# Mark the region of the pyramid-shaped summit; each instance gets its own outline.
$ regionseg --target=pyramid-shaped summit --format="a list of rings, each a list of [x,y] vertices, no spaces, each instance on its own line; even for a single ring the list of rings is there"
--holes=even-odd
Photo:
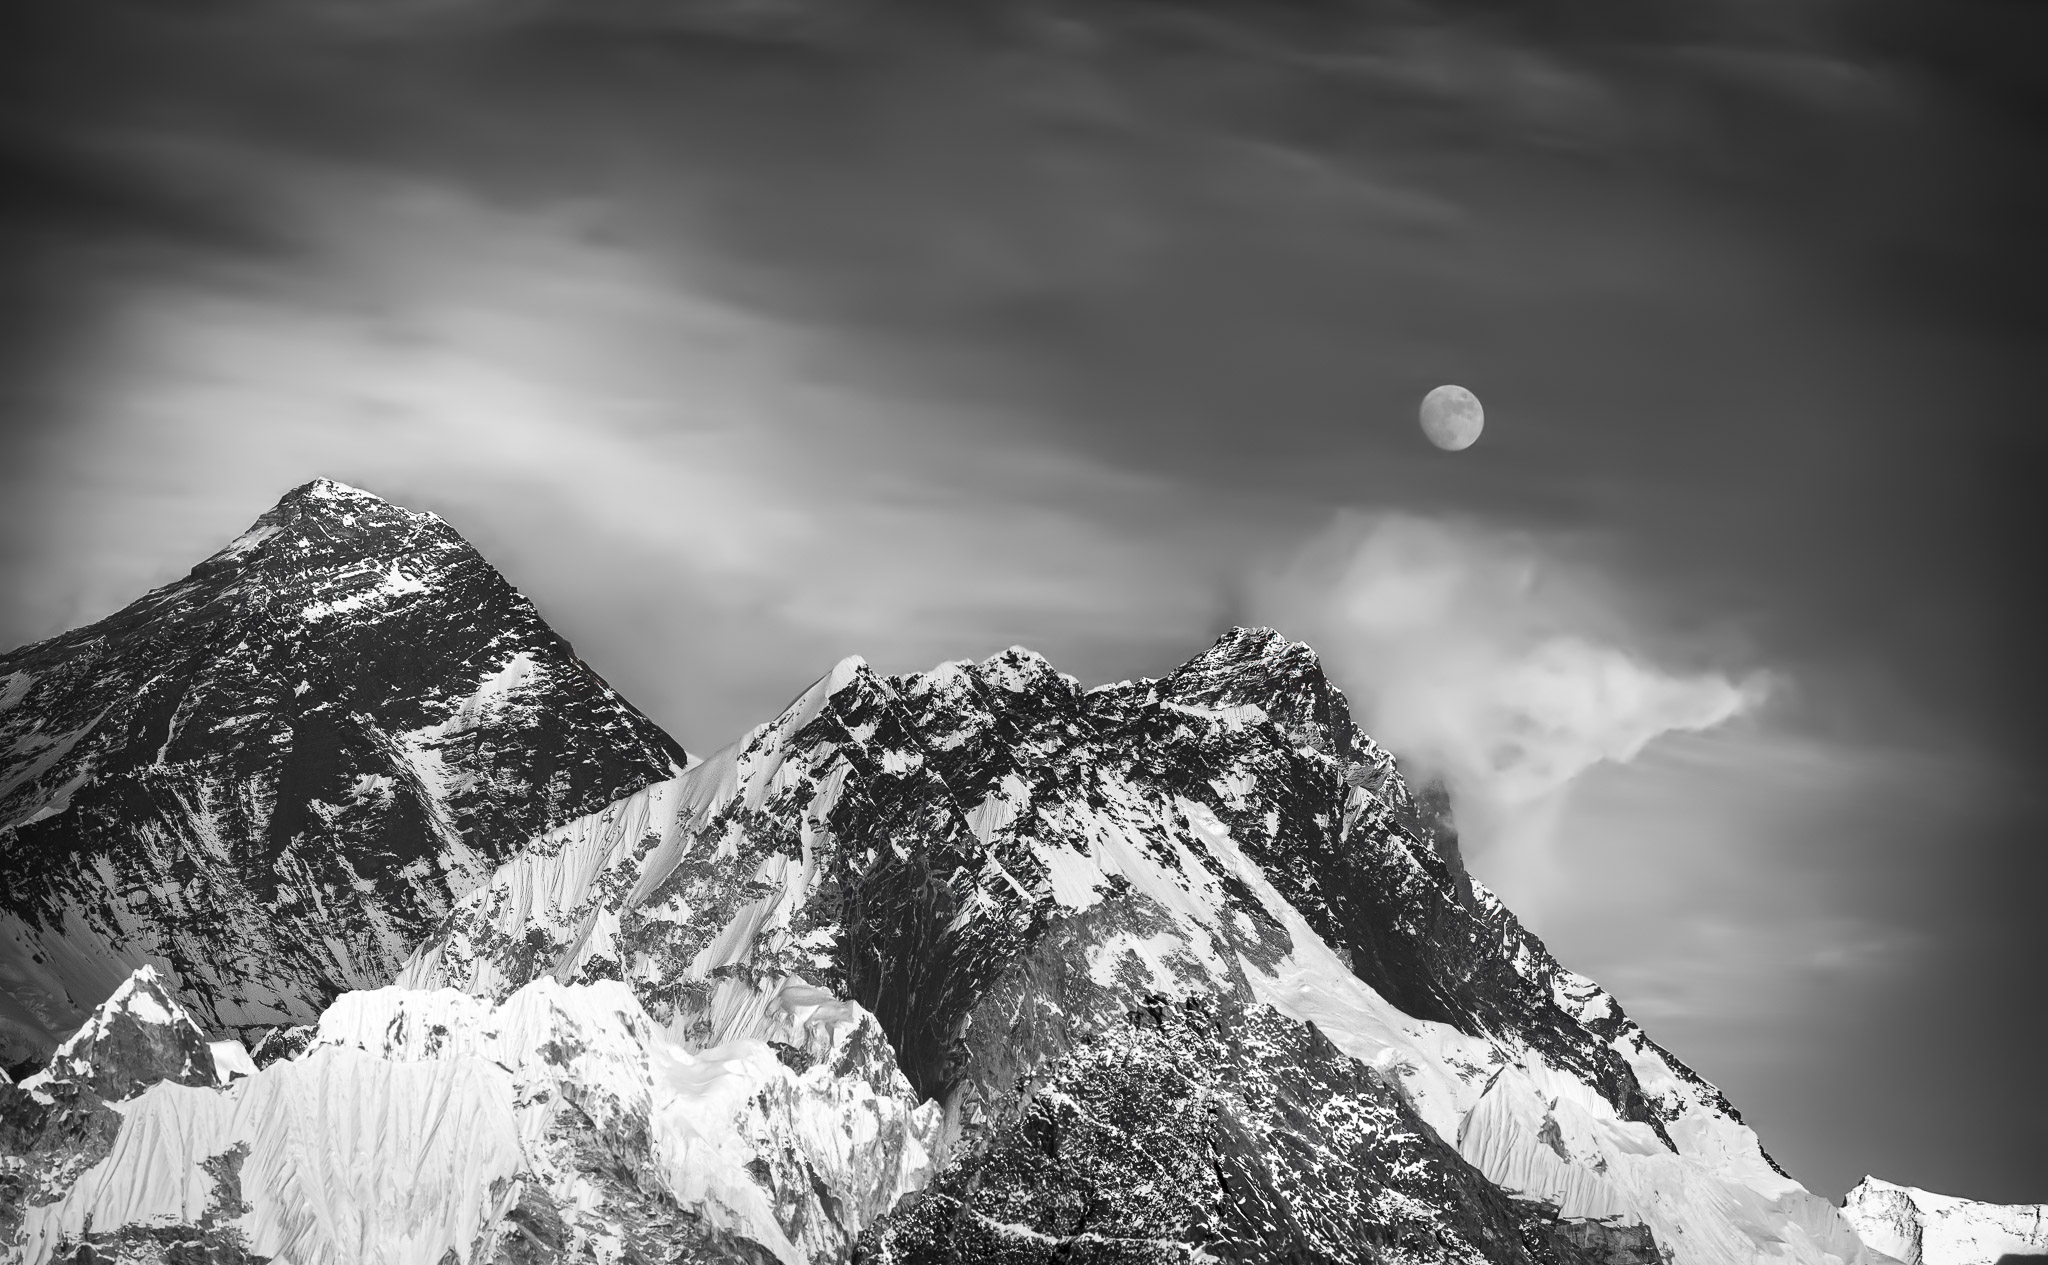
[[[10,1061],[47,1052],[144,960],[171,963],[169,984],[206,1027],[243,1029],[309,1020],[340,990],[384,983],[417,939],[524,838],[669,776],[687,757],[674,740],[615,693],[447,522],[323,478],[294,489],[235,540],[187,574],[95,624],[0,656],[0,852],[9,880],[0,898],[0,1052]]]
[[[218,1078],[213,1049],[205,1035],[165,987],[161,974],[146,964],[132,973],[58,1049],[47,1069],[23,1082],[22,1089],[47,1098],[51,1086],[72,1086],[106,1100],[119,1100],[161,1080],[190,1085],[213,1085]]]

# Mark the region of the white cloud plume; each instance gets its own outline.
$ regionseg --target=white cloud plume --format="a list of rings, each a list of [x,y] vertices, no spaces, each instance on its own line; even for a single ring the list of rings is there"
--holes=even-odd
[[[1261,594],[1288,627],[1307,634],[1325,656],[1368,730],[1420,772],[1444,778],[1453,791],[1463,835],[1491,860],[1490,876],[1536,897],[1530,871],[1540,869],[1567,787],[1600,762],[1628,762],[1662,734],[1712,729],[1758,705],[1766,692],[1765,677],[1667,669],[1645,649],[1622,604],[1591,567],[1575,565],[1533,537],[1474,524],[1399,514],[1344,514],[1314,541]]]

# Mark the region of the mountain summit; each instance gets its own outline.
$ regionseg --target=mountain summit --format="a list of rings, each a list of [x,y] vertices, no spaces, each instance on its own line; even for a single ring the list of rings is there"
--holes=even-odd
[[[2048,1205],[1997,1205],[1933,1193],[1867,1176],[1845,1196],[1845,1215],[1868,1246],[1888,1254],[1902,1265],[1985,1265],[2048,1259]]]
[[[245,532],[187,574],[93,625],[0,656],[0,853],[9,879],[0,897],[0,1030],[8,1061],[49,1050],[138,965],[154,963],[202,1024],[235,1028],[310,1021],[339,991],[381,984],[436,919],[530,835],[670,775],[687,760],[680,746],[606,685],[473,548],[436,515],[409,511],[348,485],[321,478],[291,491]]]

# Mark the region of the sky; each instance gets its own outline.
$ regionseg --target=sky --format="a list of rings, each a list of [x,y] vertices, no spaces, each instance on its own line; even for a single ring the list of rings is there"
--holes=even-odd
[[[1372,733],[1453,791],[1468,859],[1568,964],[1604,982],[1658,1039],[1723,1088],[1791,1172],[1833,1198],[1865,1174],[1984,1200],[2048,1202],[2042,1051],[2043,677],[2033,632],[2048,459],[2028,358],[2043,346],[2039,70],[2048,17],[2018,0],[1532,0],[1520,4],[1407,0],[580,0],[23,0],[0,21],[0,647],[96,620],[214,551],[294,485],[325,475],[443,515],[525,592],[596,669],[697,752],[723,746],[851,652],[894,672],[1028,644],[1088,684],[1167,672],[1232,624],[1271,624],[1316,646]],[[1430,448],[1415,425],[1421,395],[1453,381],[1485,402],[1486,433],[1463,453]]]

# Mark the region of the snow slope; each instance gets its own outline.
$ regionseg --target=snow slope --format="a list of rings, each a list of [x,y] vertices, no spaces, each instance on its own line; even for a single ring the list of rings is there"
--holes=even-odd
[[[1867,1177],[1847,1193],[1845,1215],[1866,1244],[1906,1265],[1993,1265],[2005,1257],[2048,1257],[2048,1205],[1996,1205],[1947,1196]]]
[[[113,1255],[165,1237],[302,1265],[428,1265],[489,1260],[506,1245],[527,1239],[554,1253],[611,1263],[694,1244],[708,1254],[795,1264],[842,1260],[859,1230],[928,1178],[938,1110],[917,1106],[859,1008],[793,988],[773,999],[766,1035],[693,1051],[665,1036],[622,984],[561,985],[542,978],[495,1006],[453,991],[381,990],[345,994],[324,1014],[309,1050],[216,1088],[162,1081],[113,1106],[120,1125],[99,1160],[72,1178],[60,1198],[29,1207],[6,1259],[40,1265],[88,1244]]]

